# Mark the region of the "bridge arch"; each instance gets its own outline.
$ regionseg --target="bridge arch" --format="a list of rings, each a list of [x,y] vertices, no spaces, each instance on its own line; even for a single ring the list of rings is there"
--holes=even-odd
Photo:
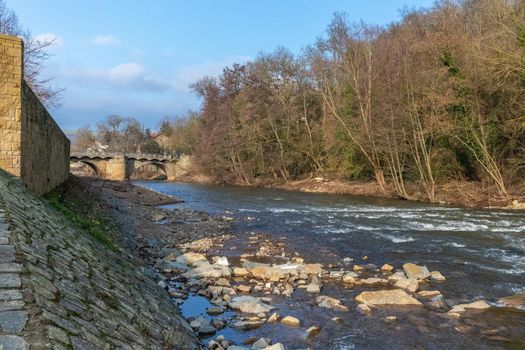
[[[70,164],[79,163],[86,165],[91,169],[92,169],[96,177],[100,178],[102,177],[102,173],[98,167],[92,162],[88,160],[80,159],[71,159],[70,162]]]
[[[166,178],[168,177],[168,173],[165,164],[159,161],[135,161],[133,166],[131,170],[130,168],[129,178],[133,178],[133,177],[139,170],[144,168],[148,166],[153,166],[163,174]]]

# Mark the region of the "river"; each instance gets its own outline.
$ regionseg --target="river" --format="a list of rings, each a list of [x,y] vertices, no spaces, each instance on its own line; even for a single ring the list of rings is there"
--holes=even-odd
[[[136,184],[183,199],[186,203],[175,205],[209,212],[213,215],[233,216],[238,219],[233,225],[234,230],[240,232],[263,232],[286,240],[288,248],[301,253],[306,259],[324,264],[340,262],[344,257],[350,257],[359,262],[363,256],[368,256],[366,263],[381,265],[387,262],[399,268],[406,261],[428,266],[430,270],[438,270],[447,277],[447,281],[439,288],[449,305],[481,299],[494,302],[500,297],[525,292],[525,212],[518,211],[469,209],[377,198],[343,195],[302,193],[273,189],[164,182],[140,181]],[[347,336],[353,340],[347,343],[359,347],[364,344],[381,348],[386,345],[382,336],[373,332],[369,334],[361,326],[348,328]],[[438,348],[462,345],[467,337],[447,332],[439,336],[435,336],[431,343],[424,342],[423,347]],[[521,323],[523,335],[517,335],[510,332],[523,346],[525,335],[525,318],[522,312],[506,320],[511,329],[516,322]],[[399,343],[397,338],[394,342],[402,347],[423,345],[419,343]],[[364,331],[369,342],[361,343],[357,341]],[[470,341],[478,346],[475,336]],[[480,342],[490,347],[496,344]],[[506,345],[517,345],[512,341]],[[331,346],[338,348],[332,341]]]

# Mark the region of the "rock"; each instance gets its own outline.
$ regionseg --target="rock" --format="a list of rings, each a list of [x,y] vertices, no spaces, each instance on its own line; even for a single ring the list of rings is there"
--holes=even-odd
[[[257,314],[261,312],[270,312],[274,307],[270,305],[264,303],[258,298],[253,297],[249,296],[240,296],[233,298],[229,305],[231,309],[239,310],[244,313]]]
[[[357,307],[357,311],[361,313],[362,314],[366,314],[371,313],[371,310],[369,306],[365,304],[359,304]]]
[[[243,293],[250,293],[251,289],[251,286],[247,285],[237,285],[239,286],[235,286],[235,289],[240,292]]]
[[[251,350],[260,350],[266,348],[270,345],[270,341],[268,339],[264,338],[260,338],[260,339],[253,343],[251,347]]]
[[[274,323],[278,321],[279,321],[280,315],[278,313],[274,313],[269,317],[267,322],[270,323]]]
[[[343,321],[341,317],[333,317],[330,319],[334,322],[338,323],[342,323]]]
[[[349,272],[351,273],[346,273],[342,278],[342,282],[348,284],[355,284],[356,282],[356,278],[357,274],[353,272]]]
[[[192,321],[191,321],[189,325],[190,325],[191,328],[196,329],[197,329],[202,325],[200,321],[196,319]]]
[[[224,318],[220,317],[216,317],[211,320],[211,325],[217,329],[217,330],[221,330],[221,329],[225,328],[226,324],[226,320]]]
[[[294,289],[292,285],[288,283],[285,283],[284,286],[284,292],[283,290],[282,294],[290,298],[294,291]]]
[[[186,272],[181,275],[187,278],[212,278],[229,277],[231,276],[231,272],[229,268],[221,265],[214,264],[212,265],[206,261],[201,263],[198,267]]]
[[[207,259],[203,254],[191,252],[188,252],[184,254],[178,257],[177,257],[176,261],[182,263],[189,265],[194,267],[199,265],[199,262],[207,261]]]
[[[330,271],[329,276],[330,278],[335,279],[341,279],[343,276],[345,272],[343,271]]]
[[[523,310],[525,310],[525,294],[518,294],[510,296],[509,296],[498,299],[498,303],[505,307],[518,309]]]
[[[371,277],[373,278],[369,278],[361,280],[359,282],[364,285],[370,285],[387,284],[388,282],[388,280],[379,278]]]
[[[342,305],[340,300],[327,296],[323,295],[316,297],[316,304],[320,307],[329,308],[340,311],[348,311],[348,307]]]
[[[425,303],[429,306],[438,309],[444,309],[448,307],[448,306],[443,297],[440,293],[439,295],[432,297],[429,302]]]
[[[384,264],[381,268],[381,271],[386,272],[392,272],[394,268],[392,265],[388,264]]]
[[[345,257],[342,261],[346,263],[348,263],[353,262],[353,258],[349,257]]]
[[[392,290],[366,291],[358,295],[355,299],[357,302],[369,305],[370,306],[376,306],[399,305],[421,305],[421,302],[406,293],[405,291],[397,289]]]
[[[191,268],[184,263],[175,261],[166,260],[162,260],[157,263],[157,268],[163,272],[166,273],[182,273],[187,271]]]
[[[244,268],[235,267],[233,270],[233,275],[236,277],[243,277],[247,275],[248,275],[248,271]]]
[[[244,261],[242,267],[246,269],[249,273],[253,268],[258,267],[270,267],[270,265],[269,264],[253,262],[251,261]]]
[[[364,270],[364,267],[363,267],[359,265],[354,265],[353,268],[354,271],[360,271]]]
[[[404,272],[399,271],[394,273],[391,275],[387,277],[388,281],[395,282],[396,282],[401,279],[407,279],[407,277]]]
[[[319,284],[310,283],[307,287],[306,290],[308,293],[320,293],[320,290],[321,288]]]
[[[259,327],[264,324],[263,323],[263,322],[259,320],[257,321],[237,321],[231,324],[231,327],[234,328],[245,330],[249,330],[254,329]]]
[[[300,326],[300,322],[299,319],[296,318],[291,316],[285,316],[281,321],[281,323],[286,325],[293,326]]]
[[[249,350],[249,348],[242,346],[232,345],[228,347],[227,350]]]
[[[230,282],[227,279],[223,278],[219,278],[216,282],[217,285],[220,286],[226,286],[226,287],[230,286]]]
[[[309,339],[315,337],[321,330],[321,328],[317,326],[312,326],[308,328],[305,333],[305,338]]]
[[[286,350],[283,344],[279,343],[276,343],[276,344],[269,346],[261,350]]]
[[[209,324],[203,324],[198,328],[198,332],[199,336],[201,336],[212,335],[216,333],[216,329],[211,325]]]
[[[427,279],[430,275],[430,273],[426,266],[419,266],[415,264],[411,263],[407,263],[403,265],[403,269],[405,273],[408,278],[423,279]]]
[[[480,310],[485,310],[491,307],[490,305],[483,300],[479,300],[481,301],[478,301],[466,304],[460,304],[453,306],[451,310],[447,313],[451,316],[456,317],[460,317],[462,313],[463,313],[468,309],[482,311]]]
[[[431,272],[430,273],[430,279],[436,281],[444,281],[447,279],[438,271],[433,271]]]
[[[432,298],[441,295],[441,292],[436,290],[432,291],[421,291],[417,293],[420,297],[427,298]]]
[[[413,293],[417,291],[419,287],[419,284],[416,278],[406,278],[404,279],[398,279],[394,285],[394,287],[403,289],[409,291]]]
[[[386,323],[395,323],[397,321],[397,317],[395,316],[386,316],[388,317],[384,317],[386,318],[384,319]]]
[[[304,271],[308,274],[314,274],[316,275],[322,273],[322,264],[318,264],[318,263],[316,264],[307,264],[303,265],[304,269]]]
[[[226,257],[222,256],[224,257],[220,257],[215,261],[215,265],[216,264],[228,267],[229,265],[229,263],[227,257]]]
[[[210,315],[218,315],[224,313],[224,309],[220,307],[211,307],[206,310],[206,312]]]
[[[277,281],[281,279],[286,279],[289,275],[288,271],[279,268],[268,266],[256,266],[249,271],[254,278],[265,280],[273,280]]]

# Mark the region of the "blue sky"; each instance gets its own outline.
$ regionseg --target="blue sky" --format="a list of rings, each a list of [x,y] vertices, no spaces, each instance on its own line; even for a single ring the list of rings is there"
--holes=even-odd
[[[74,0],[7,0],[7,5],[17,13],[23,25],[39,38],[56,38],[56,44],[49,52],[54,56],[48,61],[45,76],[54,78],[54,83],[65,88],[61,106],[51,112],[62,128],[69,130],[89,124],[93,127],[107,115],[115,113],[136,118],[148,127],[155,128],[162,117],[181,115],[190,109],[198,109],[199,101],[187,86],[204,76],[219,74],[224,66],[237,62],[241,63],[257,56],[258,52],[269,52],[281,45],[297,53],[325,32],[334,12],[346,12],[351,20],[377,24],[387,24],[400,18],[400,10],[405,7],[416,8],[432,6],[432,0],[234,0]]]

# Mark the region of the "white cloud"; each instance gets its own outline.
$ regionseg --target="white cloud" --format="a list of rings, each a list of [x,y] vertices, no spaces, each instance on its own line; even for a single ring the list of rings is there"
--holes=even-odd
[[[141,78],[144,74],[144,68],[141,64],[134,62],[124,63],[110,69],[108,73],[109,75],[109,79],[114,82],[119,83],[128,83],[136,80]]]
[[[59,48],[63,46],[64,44],[64,40],[59,36],[54,33],[50,32],[45,32],[47,33],[42,33],[35,36],[35,40],[41,43],[51,43],[48,48]]]
[[[96,45],[104,45],[109,46],[114,45],[118,45],[121,43],[119,39],[112,35],[99,35],[92,38],[91,42]]]
[[[61,75],[67,79],[74,81],[75,84],[88,85],[96,85],[105,89],[111,89],[116,87],[119,90],[152,91],[164,91],[173,88],[173,83],[169,80],[160,76],[147,71],[143,65],[137,62],[126,62],[108,69],[86,68],[70,68],[64,69]]]

